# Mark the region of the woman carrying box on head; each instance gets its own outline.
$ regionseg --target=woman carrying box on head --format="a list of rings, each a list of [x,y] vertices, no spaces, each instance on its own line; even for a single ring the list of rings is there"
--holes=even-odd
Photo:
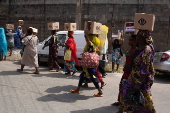
[[[119,66],[121,58],[121,56],[123,56],[121,49],[122,44],[123,46],[124,39],[122,39],[121,44],[119,39],[117,39],[113,40],[115,41],[111,41],[112,47],[113,45],[112,59],[112,73],[114,73],[115,63],[117,66],[116,70],[118,71]]]
[[[92,81],[98,91],[98,93],[93,95],[96,97],[103,97],[103,93],[100,87],[99,86],[99,78],[97,76],[97,68],[84,68],[83,66],[83,71],[80,75],[79,83],[78,84],[78,88],[77,86],[76,90],[70,90],[70,92],[74,93],[78,93],[79,95],[79,91],[82,86],[83,83],[86,82]],[[86,43],[87,43],[84,49],[84,52],[94,53],[95,52],[99,52],[99,47],[98,49],[100,42],[100,40],[95,36],[97,35],[90,34],[89,35],[87,31],[85,31],[85,35]]]
[[[48,62],[49,70],[53,70],[53,68],[57,68],[56,72],[58,72],[61,68],[57,62],[57,56],[60,42],[56,39],[58,38],[56,35],[56,30],[52,30],[51,33],[51,38],[45,43],[43,48],[41,49],[43,49],[48,46],[49,46],[49,53]]]
[[[69,37],[65,44],[65,55],[67,51],[68,50],[72,51],[71,52],[70,56],[68,57],[70,57],[69,60],[66,60],[65,58],[64,69],[65,74],[71,74],[71,72],[73,72],[72,75],[74,75],[77,71],[77,69],[75,67],[75,61],[79,66],[79,62],[76,53],[77,55],[77,50],[76,43],[73,36],[74,32],[72,31],[68,31],[68,37]]]
[[[137,37],[136,41],[138,44],[138,46],[135,52],[133,53],[131,61],[132,65],[132,69],[131,73],[123,87],[121,92],[123,96],[123,101],[122,99],[121,104],[119,107],[119,111],[116,113],[123,113],[123,111],[129,112],[132,113],[156,113],[152,99],[151,88],[152,85],[154,80],[154,75],[153,60],[155,53],[155,51],[153,45],[152,46],[153,41],[150,32],[146,30],[139,30],[138,34],[137,32]]]

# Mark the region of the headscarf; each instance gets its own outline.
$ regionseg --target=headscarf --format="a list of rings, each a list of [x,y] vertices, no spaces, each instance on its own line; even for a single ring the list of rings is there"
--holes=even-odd
[[[100,42],[99,38],[95,37],[97,36],[93,34],[89,34],[87,38],[93,43],[95,51],[101,51],[99,50]],[[86,44],[84,48],[84,52],[87,52],[88,50],[88,46],[90,45]]]
[[[73,36],[74,32],[72,31],[68,31],[68,35],[69,33],[71,37],[70,36],[66,42],[66,44],[72,52],[72,56],[75,60],[78,65],[79,65],[79,62],[77,56],[77,51],[78,53],[76,43]]]
[[[140,36],[144,38],[148,46],[149,45],[150,46],[154,54],[155,54],[155,51],[153,45],[153,40],[151,36],[151,32],[147,30],[139,30],[138,33]]]
[[[68,33],[72,38],[74,33],[73,31],[68,31]]]
[[[4,30],[4,28],[0,28],[0,51],[3,51],[3,57],[6,57],[7,51],[7,42]]]

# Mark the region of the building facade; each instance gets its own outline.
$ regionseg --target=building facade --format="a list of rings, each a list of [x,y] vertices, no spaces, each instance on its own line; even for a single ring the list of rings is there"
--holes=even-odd
[[[154,45],[157,51],[162,51],[169,50],[170,48],[170,0],[0,0],[0,27],[5,27],[5,24],[10,23],[15,25],[16,29],[18,25],[18,20],[24,20],[25,24],[23,28],[25,32],[27,27],[33,27],[38,28],[39,31],[38,36],[41,41],[48,37],[50,35],[50,31],[47,30],[47,22],[60,22],[60,30],[63,30],[64,23],[69,22],[78,22],[79,29],[83,29],[84,25],[84,21],[90,20],[100,22],[105,25],[109,26],[109,32],[108,37],[110,41],[112,32],[116,34],[119,30],[124,30],[124,23],[134,21],[134,13],[141,13],[156,14],[156,20],[154,30],[152,34],[154,41]],[[123,50],[128,47],[127,44],[129,35],[124,35],[125,42]]]

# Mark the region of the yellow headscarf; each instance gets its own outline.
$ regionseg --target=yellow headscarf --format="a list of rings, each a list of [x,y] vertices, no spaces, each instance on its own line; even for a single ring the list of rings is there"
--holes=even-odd
[[[97,51],[101,51],[99,50],[100,42],[99,38],[95,37],[97,36],[93,34],[89,34],[88,37],[88,38],[92,43],[93,47],[94,45],[94,50]],[[87,52],[88,50],[88,44],[86,44],[84,48],[84,52]]]

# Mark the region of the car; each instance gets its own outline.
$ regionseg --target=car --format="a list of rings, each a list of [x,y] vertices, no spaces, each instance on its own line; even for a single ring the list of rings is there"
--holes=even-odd
[[[78,51],[77,56],[80,61],[81,58],[81,53],[83,53],[84,49],[85,44],[86,46],[86,42],[84,36],[84,31],[82,30],[78,30],[74,31],[74,40],[76,41],[77,49]],[[42,49],[46,41],[47,41],[52,37],[50,36],[47,38],[42,42],[41,42],[37,45],[38,57],[39,62],[47,62],[48,60],[49,51],[49,47],[46,47],[44,50]],[[62,44],[60,45],[64,45],[66,40],[68,39],[68,35],[67,37],[68,31],[58,31],[60,32],[56,32],[56,36],[57,35],[59,39]],[[59,63],[63,63],[64,59],[63,61],[64,57],[64,47],[59,47],[59,49],[57,57]],[[105,46],[103,52],[104,50],[104,53],[105,55],[108,49],[108,40],[106,40]]]
[[[156,52],[156,54],[154,58],[154,66],[155,70],[167,72],[170,72],[170,50],[163,52]]]

